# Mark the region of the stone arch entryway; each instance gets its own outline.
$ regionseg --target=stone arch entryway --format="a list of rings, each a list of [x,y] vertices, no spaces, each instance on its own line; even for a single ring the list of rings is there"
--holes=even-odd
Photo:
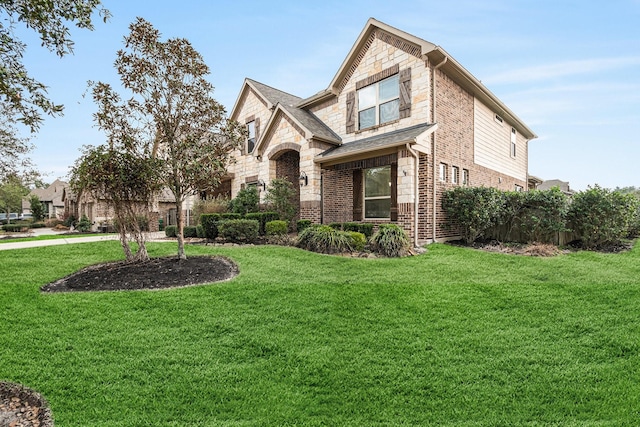
[[[269,155],[269,160],[275,163],[275,178],[281,179],[285,179],[291,182],[296,194],[294,203],[296,207],[296,215],[294,220],[298,220],[300,217],[300,188],[299,184],[300,168],[300,161],[299,146],[294,147],[275,147],[281,149],[272,151]]]

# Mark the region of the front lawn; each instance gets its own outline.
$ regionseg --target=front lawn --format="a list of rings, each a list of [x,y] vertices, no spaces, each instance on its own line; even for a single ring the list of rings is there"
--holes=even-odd
[[[42,393],[50,403],[57,426],[222,426],[323,425],[350,426],[383,425],[517,426],[522,425],[603,426],[640,425],[640,243],[630,252],[619,254],[580,252],[546,259],[490,253],[438,244],[421,256],[399,259],[352,259],[315,254],[292,248],[264,246],[231,248],[187,246],[188,254],[223,254],[237,261],[241,274],[230,282],[166,291],[152,291],[40,294],[39,287],[90,264],[123,258],[117,241],[0,251],[0,380],[19,382]],[[150,243],[152,257],[176,252],[176,243]]]

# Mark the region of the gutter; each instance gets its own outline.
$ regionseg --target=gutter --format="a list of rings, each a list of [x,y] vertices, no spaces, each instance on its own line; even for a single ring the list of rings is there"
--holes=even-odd
[[[418,222],[419,208],[419,156],[417,152],[411,147],[409,143],[406,143],[406,148],[411,154],[415,158],[414,177],[414,241],[414,247],[418,248],[418,241],[419,235],[418,228],[419,220]]]
[[[433,156],[432,154],[433,162],[433,181],[432,222],[432,243],[436,243],[436,227],[437,215],[436,211],[437,205],[436,201],[437,195],[437,190],[436,151],[437,135],[434,131],[433,136]],[[433,95],[432,101],[433,105],[433,118],[432,122],[436,124],[437,101],[436,103],[437,92],[436,71],[446,63],[449,56],[445,56],[443,60],[434,67],[432,67]]]

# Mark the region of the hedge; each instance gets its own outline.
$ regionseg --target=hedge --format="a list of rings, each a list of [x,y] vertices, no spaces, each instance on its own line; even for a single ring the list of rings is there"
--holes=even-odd
[[[257,220],[240,219],[233,219],[229,220],[223,220],[218,223],[218,230],[220,236],[229,241],[239,243],[251,243],[258,237],[259,223]]]

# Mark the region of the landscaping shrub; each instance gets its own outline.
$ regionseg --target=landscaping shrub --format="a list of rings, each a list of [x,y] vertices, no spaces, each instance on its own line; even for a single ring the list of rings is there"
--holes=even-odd
[[[231,200],[229,204],[229,209],[231,212],[243,215],[252,212],[259,212],[259,204],[260,200],[258,191],[256,186],[248,186],[239,191],[234,199]]]
[[[574,195],[569,210],[568,217],[569,225],[581,241],[584,248],[589,249],[599,248],[619,243],[621,239],[627,237],[636,219],[639,205],[638,199],[631,194],[625,194],[609,190],[596,186],[585,191],[580,192]]]
[[[242,219],[243,217],[243,215],[239,213],[221,213],[220,216],[222,220],[231,220]]]
[[[92,224],[90,220],[84,215],[83,215],[80,220],[76,223],[75,229],[79,231],[80,232],[87,232],[91,231],[91,228]]]
[[[229,241],[240,243],[249,243],[254,241],[258,237],[259,223],[257,220],[240,219],[221,220],[218,224],[219,235]]]
[[[199,223],[196,227],[196,237],[201,238],[206,238],[204,230],[204,227],[200,224]]]
[[[331,222],[333,223],[329,223],[328,226],[336,230],[342,230],[343,228],[343,223],[337,222]]]
[[[188,238],[198,237],[197,236],[197,230],[196,226],[184,226],[183,231],[183,237]]]
[[[259,230],[259,234],[263,236],[267,234],[266,228],[266,224],[271,221],[280,220],[278,212],[257,212],[255,213],[249,213],[244,216],[245,219],[251,219],[258,220],[260,225]]]
[[[15,224],[11,223],[13,224],[6,224],[2,226],[2,229],[7,232],[18,232],[29,229],[26,225],[20,224]]]
[[[269,208],[279,214],[279,219],[284,220],[291,224],[297,213],[298,198],[299,196],[292,183],[285,179],[273,179],[269,184],[265,197],[265,201],[269,206]]]
[[[217,225],[221,218],[220,214],[216,213],[210,213],[206,214],[200,214],[200,225],[203,227],[204,237],[208,239],[214,239],[218,237],[218,227]]]
[[[74,215],[70,215],[65,218],[63,223],[66,227],[70,227],[75,225],[77,221],[77,219]]]
[[[166,237],[177,237],[177,226],[173,225],[171,225],[165,227],[165,233]]]
[[[504,197],[503,192],[497,189],[488,187],[456,187],[455,189],[446,191],[443,196],[442,204],[447,216],[447,221],[451,227],[460,226],[462,237],[466,244],[471,244],[480,237],[491,227],[498,224],[503,215]]]
[[[296,221],[296,229],[298,233],[302,232],[312,224],[311,220],[303,219]]]
[[[400,227],[394,224],[382,224],[379,227],[377,232],[372,236],[371,243],[373,248],[376,252],[388,257],[397,257],[404,256],[410,248],[410,241],[405,231]]]
[[[33,223],[28,227],[33,228],[45,228],[45,224],[42,222],[36,222],[34,223]]]
[[[566,218],[569,204],[568,197],[556,187],[551,189],[542,191],[534,190],[523,193],[515,221],[521,232],[526,238],[528,242],[536,242],[549,243],[553,241],[554,234],[562,231],[566,231]],[[512,197],[511,206],[515,202]]]
[[[352,251],[351,243],[351,239],[345,232],[339,231],[327,225],[315,225],[307,228],[298,235],[296,246],[310,251],[330,254],[335,253],[348,252]]]
[[[363,251],[367,243],[367,239],[364,234],[356,231],[345,231],[344,233],[349,237],[352,250],[360,252]]]
[[[364,234],[367,239],[371,237],[373,233],[374,224],[369,223],[351,222],[347,222],[342,224],[343,231],[353,231],[358,232]]]
[[[203,214],[220,213],[228,212],[230,201],[227,197],[220,195],[210,199],[204,200],[200,200],[196,201],[193,208],[194,212],[194,216],[198,217]]]
[[[288,222],[281,220],[275,220],[267,222],[266,227],[266,235],[271,236],[279,235],[283,235],[287,234],[288,230]]]

